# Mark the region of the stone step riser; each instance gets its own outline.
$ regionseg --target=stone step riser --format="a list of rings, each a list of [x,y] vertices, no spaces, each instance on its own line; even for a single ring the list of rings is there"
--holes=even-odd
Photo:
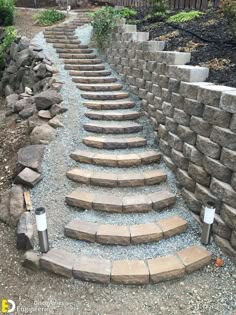
[[[64,63],[66,64],[73,65],[78,65],[82,64],[91,65],[102,65],[102,63],[100,59],[64,59]]]
[[[59,58],[68,59],[75,59],[73,60],[82,59],[96,59],[96,55],[94,54],[71,54],[59,53]]]
[[[89,91],[93,92],[98,91],[99,92],[105,91],[103,92],[112,91],[118,91],[122,90],[123,87],[122,84],[112,84],[108,85],[104,84],[105,85],[93,84],[89,85],[83,84],[77,84],[77,88],[83,91]]]
[[[54,39],[58,40],[56,39],[71,40],[77,40],[77,37],[76,36],[72,36],[58,35],[44,35],[44,36],[46,40]]]
[[[66,203],[71,206],[81,209],[84,209],[98,211],[114,213],[141,213],[153,211],[160,211],[170,207],[174,205],[176,201],[176,196],[169,191],[161,191],[147,195],[140,194],[133,196],[117,197],[112,194],[103,194],[89,193],[81,191],[75,191],[66,196]]]
[[[144,126],[136,124],[138,125],[127,124],[127,126],[125,127],[117,125],[115,126],[109,125],[111,126],[106,125],[106,126],[95,124],[90,124],[88,123],[83,125],[83,128],[87,131],[95,133],[108,134],[125,134],[141,132],[143,129],[143,127]]]
[[[126,113],[119,114],[115,114],[109,113],[109,114],[94,112],[88,112],[84,115],[90,119],[95,120],[115,121],[122,121],[131,120],[135,120],[141,117],[141,113],[139,112],[132,112],[125,114]]]
[[[105,66],[101,64],[97,65],[71,65],[67,64],[69,65],[64,65],[65,70],[69,70],[82,71],[92,71],[90,72],[94,71],[103,70],[105,69]]]
[[[83,105],[85,106],[89,109],[100,110],[110,110],[125,109],[129,109],[134,107],[135,105],[135,103],[131,101],[123,102],[116,101],[118,102],[116,103],[102,103],[84,102]]]
[[[138,285],[150,283],[158,283],[164,281],[175,280],[180,278],[187,274],[191,273],[202,268],[210,263],[211,259],[211,253],[204,248],[197,245],[185,248],[168,256],[158,257],[153,259],[143,260],[115,260],[113,261],[101,258],[82,256],[78,256],[62,249],[51,249],[48,253],[41,256],[39,262],[40,268],[58,275],[70,278],[107,284],[111,283],[122,284],[134,284]]]
[[[66,36],[75,36],[75,32],[73,31],[45,31],[44,34],[44,36],[57,36],[61,35]],[[76,37],[77,39],[77,36]]]
[[[100,77],[109,76],[111,75],[111,71],[104,70],[100,70],[96,71],[97,70],[93,70],[89,71],[70,71],[70,75],[75,77],[71,79],[73,79],[77,77],[98,77],[98,78]]]
[[[67,44],[53,44],[54,49],[55,48],[72,49],[88,49],[88,46],[87,45],[83,45]]]
[[[59,55],[59,53],[63,53],[67,54],[65,53],[76,54],[86,54],[93,53],[93,49],[76,49],[78,48],[72,49],[67,49],[60,48],[56,49],[56,51]]]
[[[65,226],[64,232],[65,236],[82,241],[95,242],[102,244],[117,245],[122,245],[126,246],[132,244],[140,244],[144,243],[157,242],[164,238],[168,238],[185,232],[187,228],[187,222],[181,218],[177,216],[174,216],[155,222],[143,224],[131,225],[130,226],[124,225],[102,224],[90,222],[82,221],[75,219]]]
[[[121,100],[129,97],[129,93],[125,92],[124,93],[114,94],[116,93],[104,94],[98,94],[86,93],[82,93],[81,96],[86,99],[95,100]]]
[[[95,84],[104,83],[114,83],[118,80],[116,78],[112,77],[104,77],[106,78],[102,77],[73,77],[72,80],[73,82],[78,83],[86,83],[90,84],[95,83]]]
[[[78,49],[78,46],[76,46],[81,44],[81,42],[77,40],[61,39],[47,39],[45,40],[49,43],[58,44],[68,44],[75,45]]]
[[[100,149],[114,150],[115,149],[121,149],[136,148],[145,146],[147,142],[145,138],[139,137],[134,138],[118,139],[110,139],[112,140],[96,137],[87,137],[82,140],[83,142],[86,146],[95,148]]]
[[[111,167],[134,167],[142,165],[147,165],[155,163],[159,163],[162,155],[158,152],[152,151],[144,151],[143,153],[133,154],[113,155],[115,154],[95,154],[88,151],[76,151],[71,153],[70,157],[76,161],[82,163],[97,165]]]
[[[154,185],[159,184],[166,181],[167,175],[163,172],[158,170],[149,172],[151,171],[137,173],[133,173],[113,174],[99,173],[91,171],[80,169],[74,169],[66,173],[67,177],[72,180],[76,182],[92,185],[104,187],[136,187],[148,185]]]

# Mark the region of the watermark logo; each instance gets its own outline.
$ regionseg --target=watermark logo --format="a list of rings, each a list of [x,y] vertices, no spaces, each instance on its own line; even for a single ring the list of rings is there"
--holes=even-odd
[[[12,300],[3,298],[1,302],[1,311],[3,314],[12,313],[15,311],[16,307],[16,305],[14,301]]]

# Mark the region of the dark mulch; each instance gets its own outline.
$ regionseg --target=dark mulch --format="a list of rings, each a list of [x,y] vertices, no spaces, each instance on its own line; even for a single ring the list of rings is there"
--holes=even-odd
[[[236,45],[230,45],[223,42],[236,42],[233,38],[227,19],[224,16],[221,10],[209,10],[206,14],[192,21],[178,25],[170,25],[164,21],[159,22],[147,21],[139,23],[137,28],[141,31],[150,31],[150,39],[155,40],[166,40],[166,50],[191,51],[191,65],[209,66],[210,72],[208,80],[215,83],[236,87]],[[190,33],[179,29],[181,28],[194,33],[206,40],[205,41]],[[216,41],[218,43],[210,42],[212,41]]]

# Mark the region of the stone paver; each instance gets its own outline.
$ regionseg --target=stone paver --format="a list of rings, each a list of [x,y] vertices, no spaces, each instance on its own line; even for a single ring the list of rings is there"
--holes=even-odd
[[[113,261],[112,266],[111,278],[112,282],[126,284],[145,284],[149,282],[149,272],[147,266],[145,262],[140,260],[123,260],[119,261]]]

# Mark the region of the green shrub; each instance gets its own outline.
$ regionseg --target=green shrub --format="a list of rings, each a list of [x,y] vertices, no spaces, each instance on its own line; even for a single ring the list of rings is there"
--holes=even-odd
[[[223,10],[225,17],[228,19],[230,28],[233,36],[236,41],[236,1],[234,0],[226,0],[224,3]]]
[[[13,0],[0,0],[0,25],[6,25],[4,26],[12,25],[14,21],[15,1]]]
[[[152,6],[151,10],[151,14],[162,13],[166,13],[167,9],[166,1],[164,0],[151,0]]]
[[[7,27],[4,33],[3,41],[1,42],[0,47],[0,66],[1,68],[4,64],[4,56],[7,49],[15,39],[17,34],[16,29],[12,26],[8,26],[10,27]]]
[[[136,10],[125,7],[117,10],[118,11],[117,13],[121,16],[125,18],[131,18],[136,16],[137,15],[137,11]]]
[[[181,12],[168,18],[168,22],[178,23],[182,23],[187,22],[199,17],[205,13],[198,11],[190,11],[188,12]]]
[[[65,14],[54,9],[49,9],[51,10],[46,10],[39,13],[34,16],[34,20],[40,25],[45,26],[51,25],[55,23],[64,19],[65,18]]]

